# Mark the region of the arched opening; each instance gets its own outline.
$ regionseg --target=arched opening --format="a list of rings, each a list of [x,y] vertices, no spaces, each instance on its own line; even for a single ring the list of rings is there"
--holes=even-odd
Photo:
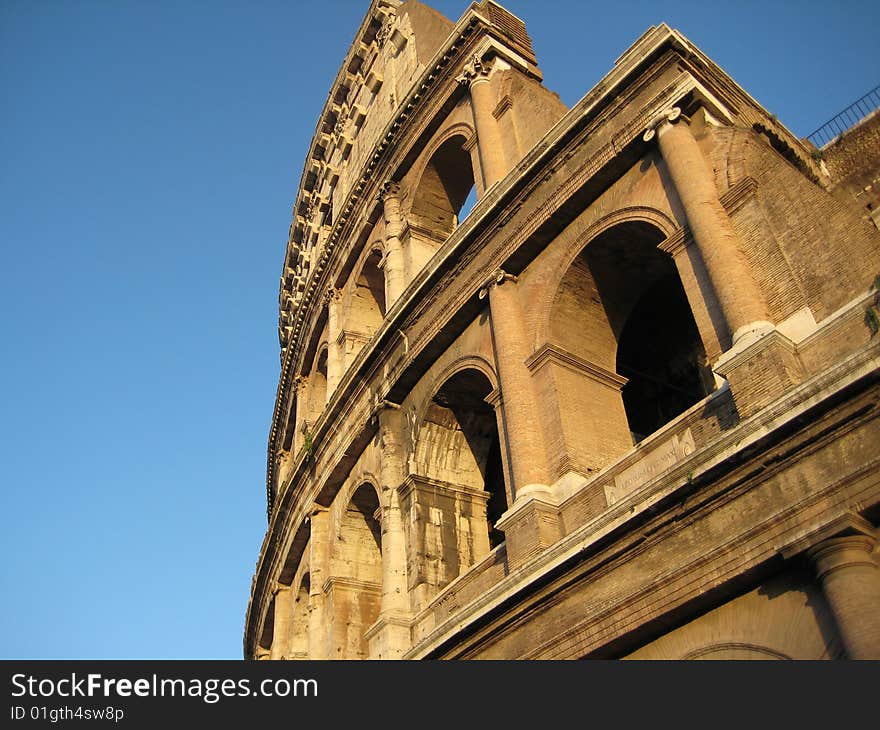
[[[366,482],[355,491],[345,509],[339,516],[338,527],[331,555],[332,588],[330,598],[333,615],[333,639],[336,658],[367,658],[368,649],[364,634],[378,618],[381,600],[382,572],[381,533],[379,521],[379,504],[376,489]]]
[[[309,645],[308,627],[309,621],[310,574],[306,572],[303,576],[293,604],[290,631],[290,655],[292,659],[308,659]]]
[[[491,549],[504,541],[504,535],[496,526],[498,520],[507,508],[507,502],[501,456],[500,439],[494,409],[484,400],[492,391],[491,385],[485,375],[476,370],[471,369],[458,372],[446,381],[434,397],[429,409],[431,420],[436,424],[442,424],[451,431],[459,451],[454,466],[458,483],[470,484],[488,493],[486,508],[486,528]]]
[[[319,351],[309,378],[309,427],[313,426],[323,412],[327,402],[327,369],[328,349],[325,344]]]
[[[427,164],[415,193],[409,219],[410,227],[414,235],[437,242],[445,241],[461,221],[459,216],[474,186],[474,176],[469,153],[463,148],[466,141],[464,135],[454,135],[440,145]]]
[[[369,337],[382,326],[386,310],[385,284],[383,272],[380,267],[381,253],[375,249],[367,258],[352,291],[349,315],[345,328]]]
[[[715,379],[707,366],[704,347],[673,259],[657,247],[666,237],[655,225],[642,221],[627,221],[606,229],[591,240],[574,259],[559,282],[550,313],[548,343],[562,358],[551,359],[536,377],[544,379],[557,400],[557,439],[563,446],[556,457],[558,468],[590,472],[602,468],[713,391]]]
[[[648,287],[636,304],[625,324],[618,343],[617,372],[628,379],[622,394],[630,430],[636,443],[698,402],[713,389],[713,376],[706,363],[705,352],[683,289],[676,276],[665,275]]]
[[[417,512],[425,517],[425,523],[414,533],[415,580],[425,585],[428,596],[452,580],[502,542],[505,535],[495,525],[508,506],[498,428],[494,409],[485,400],[493,389],[486,375],[475,369],[466,369],[456,373],[445,381],[428,404],[421,423],[411,465],[416,485],[425,484],[424,489],[415,489],[408,499],[418,501]]]

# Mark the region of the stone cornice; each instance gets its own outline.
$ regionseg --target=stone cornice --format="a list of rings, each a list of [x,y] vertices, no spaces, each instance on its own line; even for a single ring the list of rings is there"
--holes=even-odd
[[[338,587],[344,589],[361,593],[371,593],[377,596],[381,595],[381,586],[375,583],[347,577],[339,576],[330,576],[324,582],[321,587],[323,593],[327,594],[332,589]]]
[[[579,374],[584,375],[613,389],[619,391],[627,383],[628,379],[610,371],[575,354],[555,344],[546,343],[525,361],[525,365],[531,372],[535,372],[551,361]]]
[[[397,489],[400,497],[404,498],[415,490],[426,489],[454,497],[466,496],[467,498],[488,501],[490,494],[479,488],[444,481],[416,474],[410,474]]]

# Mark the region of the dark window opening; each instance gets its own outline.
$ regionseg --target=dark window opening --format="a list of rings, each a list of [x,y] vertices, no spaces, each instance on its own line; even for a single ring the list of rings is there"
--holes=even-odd
[[[619,339],[617,357],[617,372],[629,380],[623,391],[624,406],[634,442],[638,442],[701,400],[713,390],[714,381],[697,328],[683,289],[676,275],[668,274],[651,286],[639,299],[628,318]]]

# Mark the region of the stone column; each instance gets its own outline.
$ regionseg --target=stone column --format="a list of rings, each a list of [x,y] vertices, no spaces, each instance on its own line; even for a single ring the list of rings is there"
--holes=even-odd
[[[338,386],[344,371],[343,359],[340,352],[339,337],[341,333],[341,326],[339,312],[341,297],[341,291],[330,287],[325,293],[325,300],[328,312],[328,342],[327,365],[327,396],[328,402]]]
[[[504,532],[508,564],[514,568],[545,549],[561,537],[557,502],[549,486],[546,441],[531,374],[526,364],[529,353],[529,345],[515,284],[516,278],[499,269],[480,293],[481,298],[489,296],[491,330],[501,394],[501,409],[509,479],[507,486],[509,508],[498,521],[497,528]]]
[[[406,549],[398,489],[405,479],[405,465],[403,443],[405,420],[397,405],[384,402],[379,407],[378,414],[380,445],[380,474],[382,502],[380,508],[382,563],[382,588],[380,613],[374,629],[368,637],[371,657],[379,659],[399,659],[410,646],[410,627],[408,605]]]
[[[403,221],[400,208],[400,189],[398,184],[392,181],[387,181],[382,187],[379,198],[383,205],[383,213],[385,229],[385,251],[383,263],[385,279],[386,309],[390,309],[393,304],[402,294],[407,284],[403,246],[400,237],[403,231]]]
[[[274,614],[273,639],[271,648],[270,659],[275,660],[288,658],[289,646],[290,624],[292,609],[292,592],[289,586],[280,585],[276,588],[274,596]]]
[[[512,484],[508,485],[510,504],[527,485],[546,485],[548,478],[544,437],[530,373],[524,362],[530,353],[515,284],[516,278],[499,269],[480,293],[481,298],[489,297],[491,329],[501,393],[501,404],[509,468]]]
[[[688,224],[710,278],[720,307],[735,345],[739,340],[752,334],[772,329],[773,325],[767,321],[766,303],[745,258],[742,242],[734,229],[718,195],[713,175],[688,124],[680,121],[680,109],[674,108],[661,117],[658,123],[647,130],[644,137],[647,142],[657,135],[660,151],[683,207]]]
[[[880,570],[872,554],[877,539],[868,535],[859,534],[829,538],[809,549],[807,553],[814,565],[824,593],[834,616],[849,658],[854,659],[880,659]]]
[[[380,446],[380,476],[383,501],[381,518],[383,567],[382,613],[405,613],[407,608],[406,583],[406,556],[402,523],[397,491],[405,478],[405,461],[403,445],[405,419],[398,406],[385,402],[378,411]]]
[[[325,608],[326,597],[323,586],[329,577],[329,567],[330,515],[327,509],[316,505],[310,517],[310,535],[309,539],[310,553],[309,559],[310,579],[310,603],[308,621],[309,659],[330,659],[328,648],[329,642],[329,622],[325,621]]]
[[[469,88],[483,181],[483,187],[485,191],[492,185],[506,176],[507,169],[500,129],[494,114],[494,96],[489,80],[489,66],[475,56],[458,81]]]

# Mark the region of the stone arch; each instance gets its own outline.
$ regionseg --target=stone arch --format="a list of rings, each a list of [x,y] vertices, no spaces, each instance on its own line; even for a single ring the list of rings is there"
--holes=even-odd
[[[434,140],[434,144],[428,149],[423,157],[425,161],[418,175],[418,181],[412,189],[408,219],[410,232],[414,239],[427,243],[432,242],[436,245],[446,240],[459,224],[459,215],[475,184],[475,178],[472,157],[465,147],[472,134],[471,130],[464,124],[456,125]]]
[[[792,660],[793,658],[784,653],[769,647],[745,642],[720,642],[710,644],[691,651],[680,658],[683,660]]]
[[[306,419],[310,428],[319,419],[323,412],[329,398],[328,383],[328,360],[329,346],[325,340],[318,347],[308,377],[308,394],[306,414]]]
[[[679,229],[678,223],[666,213],[655,208],[644,206],[629,206],[614,211],[598,219],[566,243],[564,251],[557,264],[548,274],[547,295],[540,302],[535,336],[534,347],[537,348],[549,341],[551,312],[554,304],[554,296],[563,278],[589,241],[595,238],[608,229],[621,223],[632,222],[642,222],[653,225],[663,233],[667,239]]]
[[[382,326],[386,311],[386,286],[382,263],[383,254],[381,247],[375,245],[366,248],[351,277],[348,295],[348,304],[343,328],[370,337]]]
[[[349,494],[348,489],[336,495],[339,501],[330,553],[330,583],[326,598],[331,611],[332,658],[368,658],[368,647],[364,635],[378,618],[381,600],[382,578],[381,530],[379,522],[379,492],[373,482],[358,482]]]
[[[377,485],[381,483],[377,476],[370,470],[362,465],[359,465],[357,469],[351,472],[343,485],[341,485],[333,499],[335,503],[339,505],[350,503],[356,492],[366,485],[374,490],[378,504],[382,506],[382,494]],[[336,520],[334,529],[338,530],[338,520]]]
[[[426,146],[411,169],[408,176],[417,181],[421,179],[426,169],[437,150],[453,137],[462,137],[466,143],[475,139],[475,131],[472,125],[465,122],[458,122],[448,126],[434,136]],[[415,183],[412,187],[414,191],[419,184]],[[470,168],[474,169],[473,156]]]
[[[508,507],[508,494],[504,478],[499,431],[494,408],[485,399],[496,390],[486,371],[493,372],[483,360],[469,358],[455,364],[446,371],[444,379],[438,380],[417,421],[415,442],[409,459],[410,476],[402,495],[402,509],[411,517],[405,526],[408,532],[408,576],[414,601],[420,606],[441,588],[488,554],[490,550],[504,540],[504,534],[494,526]]]
[[[622,453],[701,400],[714,389],[714,379],[706,361],[706,352],[673,259],[657,247],[669,234],[644,216],[628,216],[624,219],[610,220],[589,230],[593,234],[579,252],[573,256],[554,293],[547,328],[547,340],[553,347],[570,354],[586,365],[580,388],[586,408],[597,381],[605,390],[601,396],[596,392],[606,423],[606,447],[610,456]],[[618,397],[610,396],[609,389],[618,391]],[[608,433],[616,434],[609,442]]]

